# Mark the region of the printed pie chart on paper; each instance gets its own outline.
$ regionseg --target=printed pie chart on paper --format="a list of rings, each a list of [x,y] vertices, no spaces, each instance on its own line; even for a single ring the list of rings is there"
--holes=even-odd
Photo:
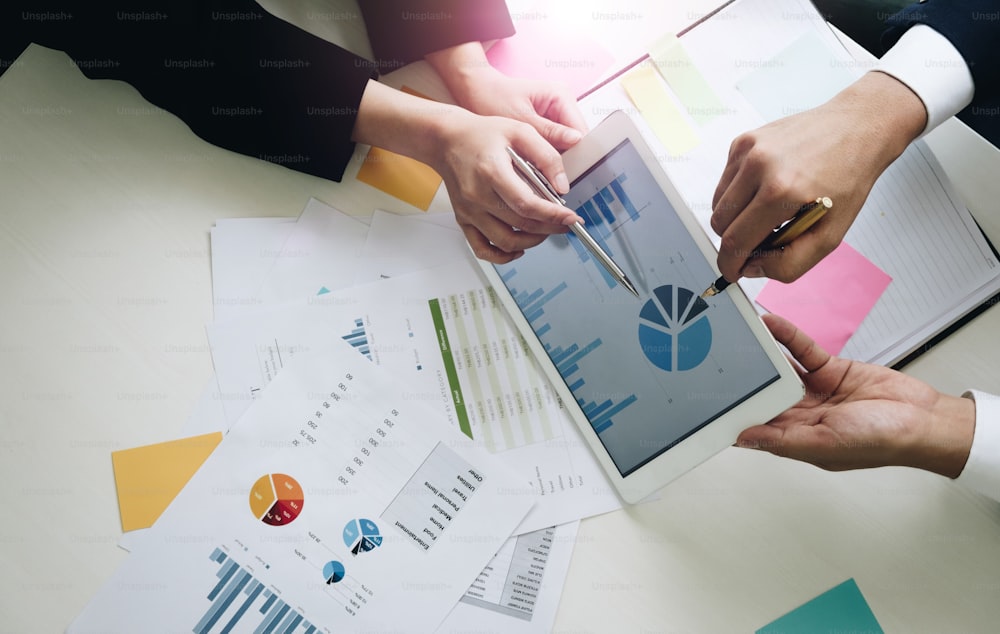
[[[262,475],[254,484],[250,492],[249,499],[250,507],[253,514],[257,519],[271,526],[278,526],[288,524],[295,520],[301,512],[304,504],[304,497],[302,489],[298,482],[290,476],[278,473]]]

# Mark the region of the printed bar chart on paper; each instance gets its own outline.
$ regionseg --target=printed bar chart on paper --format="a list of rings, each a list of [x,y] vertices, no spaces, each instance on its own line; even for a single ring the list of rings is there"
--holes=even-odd
[[[305,619],[233,559],[220,549],[216,547],[209,559],[219,565],[218,582],[204,598],[212,603],[192,630],[196,634],[208,634],[212,632],[230,632],[239,624],[241,631],[250,631],[243,627],[257,625],[253,632],[288,632],[292,634],[312,634],[317,631],[315,626]]]
[[[521,487],[508,467],[480,447],[471,444],[423,404],[405,400],[399,380],[360,356],[349,344],[336,337],[339,352],[329,355],[298,354],[234,426],[115,574],[96,595],[69,631],[194,632],[323,632],[394,630],[433,631],[459,601],[468,583],[495,554],[495,545],[507,539],[534,503],[537,496]],[[433,549],[418,543],[432,530]]]
[[[543,374],[493,292],[486,289],[476,271],[463,267],[444,266],[338,291],[293,306],[249,316],[220,327],[208,327],[220,390],[235,397],[224,402],[228,417],[239,417],[273,378],[262,370],[258,358],[290,360],[303,351],[332,353],[343,348],[343,336],[363,326],[372,362],[408,381],[404,399],[426,403],[439,417],[491,452],[503,453],[505,461],[520,473],[522,485],[545,495],[517,532],[527,532],[618,508],[622,503],[610,488],[604,486],[601,468],[580,437],[553,388]]]
[[[348,333],[340,337],[348,343],[360,353],[370,360],[372,359],[372,356],[368,338],[363,318],[356,318],[354,321],[354,328]]]

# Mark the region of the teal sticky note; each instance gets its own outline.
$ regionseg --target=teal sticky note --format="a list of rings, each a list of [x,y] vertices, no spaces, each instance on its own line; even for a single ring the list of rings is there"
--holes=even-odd
[[[850,632],[858,634],[882,634],[883,631],[855,582],[852,578],[831,589],[762,628],[757,630],[756,634],[817,634],[837,632]]]

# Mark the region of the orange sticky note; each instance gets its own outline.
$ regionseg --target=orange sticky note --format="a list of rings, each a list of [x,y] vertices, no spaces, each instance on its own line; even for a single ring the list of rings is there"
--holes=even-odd
[[[443,179],[429,166],[414,159],[376,147],[371,147],[357,175],[357,179],[426,212]],[[425,96],[404,86],[402,91],[425,99]]]
[[[222,440],[221,431],[208,434],[112,452],[112,460],[123,532],[150,527]]]

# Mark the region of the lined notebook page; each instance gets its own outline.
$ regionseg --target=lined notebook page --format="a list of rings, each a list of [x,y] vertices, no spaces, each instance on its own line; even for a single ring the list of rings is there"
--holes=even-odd
[[[946,182],[934,156],[923,142],[916,142],[879,179],[846,240],[891,276],[893,280],[867,318],[845,347],[844,356],[890,363],[903,356],[959,316],[990,296],[997,287],[997,261],[971,216]]]
[[[684,104],[664,80],[663,85],[702,142],[679,157],[668,152],[621,86],[620,78],[612,80],[581,100],[582,109],[591,126],[615,109],[625,110],[637,124],[670,178],[717,247],[720,240],[709,227],[712,195],[726,161],[731,140],[739,133],[759,127],[771,120],[818,105],[869,68],[870,62],[853,60],[811,3],[803,0],[738,0],[679,38],[685,53],[727,109],[721,115],[700,123],[684,110]],[[901,359],[950,324],[1000,290],[1000,268],[984,237],[948,182],[934,156],[923,142],[916,142],[883,174],[844,240],[891,276],[893,281],[843,350],[841,356],[889,365]],[[755,299],[766,280],[742,280],[740,285],[751,299]],[[824,91],[787,90],[787,86],[808,75],[808,86],[824,85]]]

